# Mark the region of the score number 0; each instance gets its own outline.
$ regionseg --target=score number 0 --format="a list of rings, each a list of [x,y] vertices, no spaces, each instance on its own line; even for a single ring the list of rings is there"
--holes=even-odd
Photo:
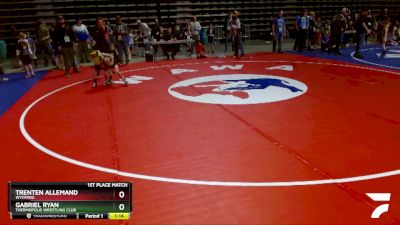
[[[118,195],[119,198],[122,199],[125,197],[125,192],[124,191],[120,191]],[[122,202],[121,205],[120,203],[118,207],[119,209],[119,210],[123,211],[125,208],[125,206]]]

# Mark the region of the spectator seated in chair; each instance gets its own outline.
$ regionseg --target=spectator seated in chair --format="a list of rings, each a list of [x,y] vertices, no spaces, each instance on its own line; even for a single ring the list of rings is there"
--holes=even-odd
[[[171,57],[174,61],[176,55],[179,51],[179,44],[163,44],[165,45],[161,45],[162,50],[164,54],[167,58],[167,60],[170,60]],[[168,27],[165,33],[164,33],[161,41],[176,41],[177,39],[172,31],[172,27]],[[169,54],[170,53],[172,54]]]

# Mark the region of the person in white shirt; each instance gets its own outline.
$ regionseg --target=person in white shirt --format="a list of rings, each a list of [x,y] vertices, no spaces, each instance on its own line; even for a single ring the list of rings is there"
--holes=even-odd
[[[90,37],[89,32],[86,26],[82,23],[82,19],[80,18],[76,18],[76,23],[72,28],[75,35],[78,40],[79,55],[80,63],[89,62],[90,62],[89,58],[90,44]]]
[[[195,41],[200,40],[201,25],[200,24],[197,20],[197,18],[195,15],[192,19],[191,27],[191,31],[193,38]]]
[[[241,23],[238,17],[239,16],[239,12],[238,11],[234,11],[232,15],[231,27],[231,31],[233,36],[234,44],[234,54],[233,58],[239,57],[238,56],[239,49],[241,53],[241,58],[245,58],[243,57],[245,56],[244,51],[242,39],[242,30]]]
[[[142,37],[146,44],[146,49],[144,50],[149,51],[150,49],[150,48],[152,40],[151,30],[147,24],[142,22],[140,21],[142,20],[137,20],[137,22],[136,22],[139,27],[140,37]]]

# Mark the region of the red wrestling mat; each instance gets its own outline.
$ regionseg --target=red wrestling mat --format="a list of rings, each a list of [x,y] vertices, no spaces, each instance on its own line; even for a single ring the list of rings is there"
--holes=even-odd
[[[83,73],[68,79],[62,78],[62,72],[52,72],[31,90],[0,119],[0,134],[2,138],[2,167],[0,201],[7,205],[7,181],[133,181],[133,212],[130,221],[46,221],[34,220],[33,224],[394,224],[400,222],[400,164],[399,160],[400,138],[400,73],[396,72],[298,56],[265,54],[250,56],[243,60],[225,59],[186,60],[134,64],[121,68],[130,83],[127,88],[117,83],[110,87],[100,86],[92,90],[90,80],[91,68],[82,69]],[[370,219],[374,209],[385,202],[374,202],[365,193],[391,193],[389,212],[383,214],[377,219]],[[1,209],[0,224],[30,224],[25,221],[10,221],[5,208]]]

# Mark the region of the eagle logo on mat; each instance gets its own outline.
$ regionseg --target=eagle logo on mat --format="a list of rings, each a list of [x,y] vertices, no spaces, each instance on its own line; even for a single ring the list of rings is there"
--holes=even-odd
[[[179,99],[200,103],[219,104],[230,104],[234,105],[247,104],[254,104],[267,103],[285,100],[297,97],[307,92],[307,86],[302,82],[289,78],[269,75],[249,74],[232,74],[230,75],[219,75],[200,77],[182,81],[170,86],[169,93],[173,96]]]

